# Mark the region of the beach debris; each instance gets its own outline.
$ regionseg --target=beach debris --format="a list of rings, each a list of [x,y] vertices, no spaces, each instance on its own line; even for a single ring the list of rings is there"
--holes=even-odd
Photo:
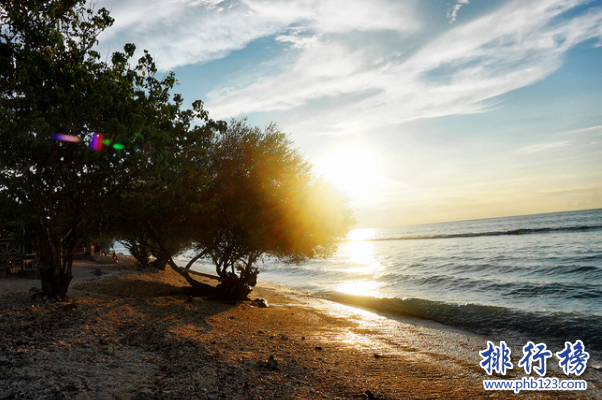
[[[320,346],[315,346],[316,347],[313,349],[318,350],[320,351],[324,349]]]
[[[96,270],[93,272],[95,276],[102,276],[103,274],[100,268],[96,268],[98,269],[94,269]]]
[[[361,396],[360,398],[362,399],[371,400],[379,400],[379,398],[374,395],[370,390],[366,390]]]
[[[278,363],[278,362],[273,355],[270,355],[268,359],[269,360],[264,361],[264,365],[267,369],[271,371],[275,371],[279,370]]]
[[[256,298],[258,299],[254,299],[251,303],[251,305],[260,308],[268,308],[268,303],[265,299],[261,298]]]

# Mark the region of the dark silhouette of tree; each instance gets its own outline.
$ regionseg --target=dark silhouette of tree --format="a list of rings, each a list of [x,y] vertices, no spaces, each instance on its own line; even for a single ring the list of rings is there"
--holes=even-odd
[[[156,78],[156,66],[148,52],[133,66],[129,65],[136,49],[133,44],[126,45],[123,52],[115,52],[109,62],[102,62],[99,54],[93,50],[98,34],[113,23],[106,9],[95,11],[87,7],[84,0],[48,0],[18,1],[0,0],[0,116],[0,212],[5,219],[34,227],[40,262],[42,288],[47,295],[65,301],[72,276],[73,252],[89,230],[102,232],[107,222],[107,216],[120,201],[143,186],[157,186],[178,155],[187,152],[183,147],[209,134],[216,124],[194,125],[193,121],[209,122],[201,102],[195,102],[192,110],[181,110],[182,97],[169,93],[176,82],[171,72],[162,79]],[[99,132],[104,135],[105,143],[100,142]],[[94,142],[96,151],[88,148]]]

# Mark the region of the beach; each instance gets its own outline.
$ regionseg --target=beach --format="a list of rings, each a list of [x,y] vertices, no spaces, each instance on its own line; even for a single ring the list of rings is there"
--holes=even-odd
[[[520,349],[512,349],[515,368],[502,375],[489,376],[479,365],[479,351],[486,350],[489,338],[417,318],[396,318],[322,299],[289,288],[262,282],[251,294],[251,299],[264,298],[269,306],[263,309],[248,302],[231,305],[204,298],[190,298],[175,292],[186,285],[185,280],[169,268],[165,272],[139,271],[133,263],[102,265],[86,261],[75,261],[74,278],[69,291],[71,302],[50,304],[31,299],[27,291],[40,281],[13,278],[0,280],[0,399],[295,399],[516,398],[512,391],[484,391],[483,379],[519,379],[527,375],[516,366]],[[602,371],[591,366],[579,378],[588,382],[587,391],[522,391],[519,396],[529,398],[602,398]],[[549,360],[547,377],[569,378]],[[104,275],[96,276],[94,272],[99,266]]]

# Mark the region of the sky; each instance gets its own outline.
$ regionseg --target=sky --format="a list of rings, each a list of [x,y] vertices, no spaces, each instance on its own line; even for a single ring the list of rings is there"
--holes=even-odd
[[[179,83],[174,92],[183,94],[187,106],[199,98],[214,120],[247,117],[252,125],[263,127],[273,121],[290,136],[301,153],[314,164],[315,169],[348,193],[360,227],[383,227],[585,209],[602,208],[602,1],[570,0],[421,0],[96,0],[95,8],[106,7],[116,23],[100,35],[98,48],[106,58],[129,42],[136,44],[139,55],[144,48],[154,56],[160,75],[173,70]]]

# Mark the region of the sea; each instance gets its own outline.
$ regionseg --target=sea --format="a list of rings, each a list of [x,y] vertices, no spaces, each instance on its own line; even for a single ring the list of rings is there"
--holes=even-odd
[[[523,342],[545,343],[553,352],[562,350],[565,342],[583,341],[586,351],[594,352],[599,360],[602,353],[602,209],[540,214],[398,227],[354,230],[331,257],[298,264],[293,264],[267,259],[260,264],[259,280],[268,281],[337,301],[367,307],[390,316],[413,317],[430,320],[519,344]],[[199,263],[192,269],[213,272],[211,265]]]

